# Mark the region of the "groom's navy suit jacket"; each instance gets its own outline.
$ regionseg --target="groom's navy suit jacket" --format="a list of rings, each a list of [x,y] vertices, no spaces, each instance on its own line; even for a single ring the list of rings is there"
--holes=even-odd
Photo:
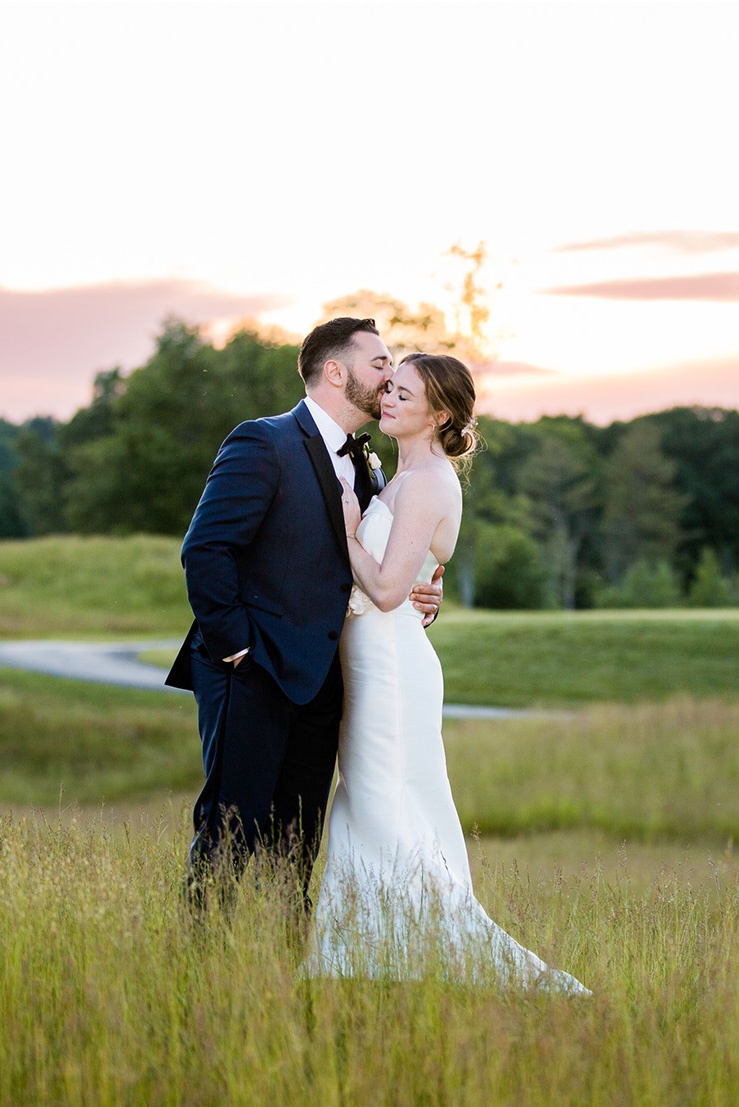
[[[290,413],[240,424],[227,438],[220,449],[181,549],[188,593],[195,620],[165,683],[190,689],[190,645],[199,630],[203,646],[214,662],[250,647],[254,661],[272,675],[290,701],[300,705],[309,702],[320,689],[335,655],[352,585],[338,481],[328,451],[303,400]],[[356,488],[361,502],[368,499],[368,489]]]

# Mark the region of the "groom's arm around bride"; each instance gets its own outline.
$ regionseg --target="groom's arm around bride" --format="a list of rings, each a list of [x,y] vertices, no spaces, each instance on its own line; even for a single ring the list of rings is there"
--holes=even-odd
[[[371,320],[338,319],[313,330],[302,345],[299,364],[308,395],[291,412],[240,424],[222,445],[184,541],[182,554],[194,622],[166,682],[194,690],[197,706],[206,781],[193,811],[195,835],[190,849],[190,870],[193,881],[225,855],[238,872],[258,844],[296,856],[306,892],[334,769],[343,690],[337,649],[352,583],[341,505],[339,475],[354,478],[354,462],[342,450],[346,436],[372,418],[392,369],[390,357]],[[424,611],[438,608],[440,585],[433,585],[420,598]],[[367,472],[359,470],[353,482],[366,501],[372,490]]]

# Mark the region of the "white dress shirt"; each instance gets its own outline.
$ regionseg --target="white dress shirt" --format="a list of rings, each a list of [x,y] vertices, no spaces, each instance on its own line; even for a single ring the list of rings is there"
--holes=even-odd
[[[323,439],[338,478],[343,477],[353,489],[356,472],[349,453],[339,457],[338,451],[345,443],[347,434],[335,421],[312,397],[306,396],[305,403]]]
[[[338,451],[345,443],[347,434],[323,408],[314,400],[310,396],[305,396],[305,403],[325,444],[338,479],[343,477],[353,489],[355,480],[355,469],[349,454],[339,456]],[[227,663],[234,661],[246,655],[250,651],[249,647],[222,660]]]

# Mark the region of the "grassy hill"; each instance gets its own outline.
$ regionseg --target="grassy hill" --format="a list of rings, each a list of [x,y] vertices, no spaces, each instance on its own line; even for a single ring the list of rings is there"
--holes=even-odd
[[[178,633],[188,626],[191,617],[179,555],[179,540],[146,535],[123,538],[63,536],[23,541],[0,541],[0,638],[104,638]]]
[[[579,612],[503,613],[461,610],[447,601],[430,634],[444,666],[447,702],[520,706],[569,706],[606,700],[628,702],[665,699],[680,694],[734,700],[739,694],[739,609],[632,612]],[[181,637],[191,622],[177,540],[150,536],[81,538],[72,536],[21,542],[0,542],[0,638],[72,638]],[[170,656],[155,659],[167,665]]]

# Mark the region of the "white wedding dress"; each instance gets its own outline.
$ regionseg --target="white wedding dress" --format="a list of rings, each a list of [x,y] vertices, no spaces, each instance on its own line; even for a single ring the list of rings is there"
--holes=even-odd
[[[590,993],[571,975],[552,970],[497,926],[474,897],[465,841],[450,789],[441,732],[443,681],[440,663],[422,625],[422,614],[407,600],[390,613],[382,613],[356,585],[352,592],[340,646],[345,692],[339,751],[339,777],[330,814],[327,863],[315,912],[311,951],[304,965],[308,975],[412,979],[433,972],[501,983],[539,986],[569,993]],[[383,557],[393,520],[389,507],[375,496],[356,531],[362,546],[380,563]],[[438,563],[429,552],[417,580],[429,581]]]

